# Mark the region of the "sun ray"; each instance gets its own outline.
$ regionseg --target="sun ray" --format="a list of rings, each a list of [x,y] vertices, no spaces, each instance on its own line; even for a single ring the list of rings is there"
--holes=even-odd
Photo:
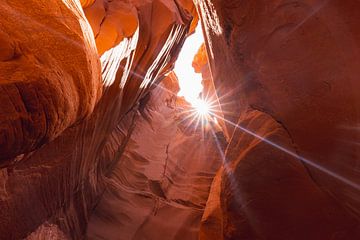
[[[250,130],[232,122],[210,111],[210,115],[220,119],[229,124],[254,137],[259,139],[275,148],[280,150],[297,159],[321,171],[350,186],[354,188],[355,189],[360,190],[360,188],[359,184],[355,183],[341,175],[334,172],[321,165],[310,160],[286,148],[267,139],[255,133]]]

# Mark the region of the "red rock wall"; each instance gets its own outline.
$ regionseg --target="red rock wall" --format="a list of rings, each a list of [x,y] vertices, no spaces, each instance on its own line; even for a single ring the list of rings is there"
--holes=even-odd
[[[90,220],[87,232],[87,238],[93,239],[197,239],[200,220],[204,210],[210,186],[214,175],[222,162],[212,135],[209,131],[203,137],[201,128],[195,129],[193,125],[188,125],[190,120],[183,119],[189,114],[181,114],[190,106],[177,105],[176,98],[178,87],[177,79],[172,77],[166,77],[158,87],[153,90],[144,105],[135,117],[131,136],[121,155],[118,162],[106,180],[107,187]],[[106,147],[109,153],[115,153],[112,149],[118,143],[122,141],[117,138],[132,128],[127,120],[112,132],[111,138]],[[109,161],[116,156],[105,154],[103,162]]]
[[[217,189],[212,192],[220,197],[216,207],[208,208],[203,218],[202,239],[359,239],[359,230],[360,192],[359,183],[359,146],[360,134],[358,130],[360,102],[360,96],[357,92],[360,60],[359,48],[360,32],[357,27],[360,23],[360,16],[357,11],[360,6],[358,1],[237,1],[195,0],[203,23],[212,75],[228,124],[229,131],[233,133],[226,155],[228,166],[224,166],[221,179],[213,182]],[[257,141],[246,129],[272,142]],[[215,238],[211,229],[218,233]],[[236,130],[233,123],[240,125]]]
[[[165,74],[170,71],[186,35],[197,24],[192,1],[158,0],[148,1],[70,0],[32,1],[4,0],[0,7],[0,239],[58,239],[107,238],[196,239],[200,228],[199,239],[358,239],[360,210],[359,175],[359,96],[358,92],[360,24],[359,2],[355,0],[253,1],[195,0],[204,28],[210,69],[225,118],[226,131],[230,141],[223,158],[216,150],[223,151],[222,145],[217,149],[215,138],[208,132],[203,136],[193,129],[185,128],[184,115],[178,115],[178,110],[187,107],[181,100],[175,106],[173,93],[166,93],[166,89],[176,92],[176,84],[168,78],[159,85]],[[200,50],[195,66],[206,80],[210,77],[204,55]],[[210,183],[221,160],[224,164],[216,175],[210,190]]]
[[[74,239],[83,239],[91,212],[101,197],[107,184],[105,180],[119,161],[118,157],[130,137],[130,132],[116,136],[119,142],[111,143],[111,134],[125,121],[131,125],[138,103],[164,74],[170,70],[190,25],[191,15],[185,12],[180,5],[158,0],[134,3],[139,24],[135,32],[123,35],[123,41],[104,42],[106,52],[101,55],[102,77],[102,85],[99,78],[99,62],[95,50],[95,41],[98,47],[103,41],[91,35],[78,1],[55,1],[7,1],[0,3],[0,9],[8,35],[14,36],[14,43],[18,44],[28,55],[9,61],[0,61],[0,71],[4,71],[0,85],[5,90],[1,97],[14,97],[19,96],[11,91],[9,79],[19,77],[19,85],[24,84],[24,91],[30,91],[29,95],[18,97],[20,105],[12,110],[10,104],[1,102],[0,126],[1,132],[1,151],[2,167],[0,171],[0,239],[42,238],[50,235],[63,236]],[[104,22],[113,21],[118,9],[115,5],[107,4],[107,14],[113,16]],[[26,115],[24,104],[30,104],[28,111],[34,109],[34,124],[27,123],[32,116]],[[7,51],[1,51],[4,60],[11,60],[11,47],[6,47]],[[45,126],[43,113],[54,114],[54,119]],[[21,136],[23,130],[30,131],[35,137]],[[0,37],[8,44],[0,46],[12,46],[7,37]],[[127,28],[121,25],[115,26],[116,32]],[[17,142],[11,143],[9,135],[18,134],[14,138]],[[163,14],[154,14],[152,8],[159,9]],[[18,67],[15,73],[9,67],[14,64]],[[106,154],[115,155],[115,158],[105,158]],[[66,99],[57,102],[58,95]],[[17,120],[13,115],[27,120]],[[49,84],[42,89],[42,82]],[[16,23],[9,19],[19,19]],[[46,138],[37,136],[48,134]],[[51,91],[53,84],[56,91]],[[34,85],[26,85],[28,81]],[[17,62],[20,58],[22,65]],[[108,144],[113,145],[109,150]]]

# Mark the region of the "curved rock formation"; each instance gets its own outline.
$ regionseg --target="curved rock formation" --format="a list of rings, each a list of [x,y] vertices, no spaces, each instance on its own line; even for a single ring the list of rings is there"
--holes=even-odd
[[[94,0],[80,0],[81,6],[84,8],[88,7],[94,3],[96,1]]]
[[[208,195],[213,176],[221,164],[221,159],[217,149],[215,140],[210,131],[204,136],[202,136],[201,128],[195,129],[189,124],[189,120],[183,119],[188,115],[180,114],[188,110],[189,106],[176,105],[177,79],[171,75],[163,80],[159,87],[153,90],[145,102],[141,102],[140,114],[136,116],[133,125],[129,126],[130,121],[124,121],[112,134],[112,139],[106,147],[109,153],[114,152],[112,142],[122,142],[120,137],[130,129],[132,133],[116,165],[106,181],[108,186],[90,220],[87,235],[89,239],[158,239],[161,235],[161,239],[198,239],[198,229]],[[114,156],[106,154],[103,158],[114,159]]]
[[[101,94],[100,63],[97,57],[91,30],[85,18],[80,5],[71,1],[27,1],[25,5],[20,1],[2,1],[0,8],[2,18],[0,34],[0,88],[0,161],[0,165],[4,164],[3,161],[39,148],[43,144],[52,140],[73,124],[77,123],[91,114]]]
[[[1,147],[1,151],[7,153],[0,156],[7,161],[6,167],[1,168],[0,181],[0,239],[17,239],[24,238],[30,234],[32,238],[47,236],[53,232],[60,236],[64,235],[73,239],[83,238],[91,211],[102,195],[106,186],[106,177],[116,165],[118,158],[108,159],[101,156],[108,154],[107,144],[111,139],[111,134],[122,121],[131,121],[138,106],[137,102],[170,70],[190,26],[191,16],[177,4],[158,0],[135,3],[139,26],[132,36],[106,46],[106,51],[101,57],[103,85],[103,95],[94,94],[93,99],[81,99],[87,102],[78,107],[77,115],[71,116],[72,109],[65,109],[68,115],[64,115],[60,122],[66,129],[57,129],[56,133],[61,135],[49,142],[41,138],[42,147],[25,148],[25,144],[18,144],[22,151],[15,151],[11,148]],[[93,37],[76,25],[83,27],[87,25],[78,1],[66,1],[55,0],[48,2],[28,1],[25,5],[15,1],[7,1],[0,4],[3,15],[11,17],[17,7],[22,10],[20,16],[32,16],[26,21],[18,17],[24,29],[31,31],[33,25],[44,27],[48,25],[49,40],[41,38],[41,28],[31,33],[34,38],[23,38],[24,46],[38,46],[29,50],[29,55],[40,54],[38,61],[58,51],[52,47],[61,46],[62,51],[69,49],[69,56],[63,51],[51,63],[62,62],[51,66],[57,74],[63,77],[68,67],[74,70],[74,75],[68,81],[84,84],[87,88],[92,89],[92,79],[97,80],[99,93],[100,82],[96,71],[99,66],[89,66],[98,62],[96,56],[93,64],[88,58],[84,63],[77,58],[95,55],[94,46],[89,44],[89,49],[85,48],[87,38],[90,44],[95,41]],[[88,114],[93,109],[87,106],[100,99],[89,119],[80,121],[74,126],[67,125],[67,118],[80,120],[84,112]],[[112,150],[119,154],[130,136],[125,136],[121,142],[114,143]],[[57,105],[57,102],[50,102],[54,112],[62,116],[60,111],[68,105]],[[79,86],[73,100],[74,101],[87,92]],[[152,14],[151,8],[159,8],[166,17],[166,22],[161,15]],[[2,129],[8,130],[3,124],[11,115],[6,112],[1,118]],[[27,126],[26,129],[34,132],[42,130],[41,126]],[[2,74],[2,78],[18,76],[10,71]],[[3,60],[11,56],[11,51],[2,51]],[[52,23],[48,14],[56,10],[56,17]],[[77,76],[85,77],[87,82],[75,81]],[[59,25],[57,31],[51,31],[51,24]],[[64,35],[68,32],[77,30],[78,34]],[[28,105],[36,97],[24,100]],[[1,137],[1,141],[8,144],[7,137]],[[17,156],[14,161],[11,157],[23,152],[26,154]],[[118,13],[114,4],[114,11],[107,9],[112,13]],[[12,63],[2,61],[1,66]],[[97,6],[95,2],[86,9]],[[73,93],[64,91],[66,97]],[[38,104],[46,104],[45,99]],[[81,49],[74,39],[80,42]],[[34,150],[30,154],[24,151]],[[121,26],[116,31],[125,29]],[[62,84],[67,84],[62,77]],[[70,43],[75,44],[73,50]],[[27,69],[19,68],[19,72]],[[87,65],[92,72],[88,72]],[[47,93],[55,96],[51,91]],[[71,11],[77,8],[78,12]],[[44,111],[51,113],[50,109]],[[16,121],[10,121],[11,125]],[[115,20],[111,17],[110,22]],[[70,31],[71,26],[75,29]],[[18,126],[17,131],[22,129]]]
[[[85,9],[85,13],[88,20],[94,32],[98,53],[101,55],[106,51],[113,47],[117,45],[125,38],[131,37],[134,34],[138,27],[138,21],[137,10],[134,5],[128,2],[120,1],[110,1],[98,0],[89,7]],[[88,6],[91,4],[87,3],[88,4],[84,4]]]
[[[354,240],[360,238],[359,114],[360,107],[359,82],[360,2],[356,0],[307,0],[299,1],[251,0],[193,0],[162,0],[2,0],[0,6],[0,239],[181,239],[325,239]],[[215,105],[209,121],[200,130],[189,117],[190,105],[176,96],[178,89],[176,76],[171,71],[185,38],[194,30],[200,19],[206,40],[193,61],[195,71],[202,74],[205,90],[201,97],[210,96]]]
[[[219,189],[213,193],[220,195],[221,218],[217,217],[220,227],[216,239],[356,239],[360,236],[359,213],[360,176],[358,170],[360,133],[356,129],[359,120],[360,98],[354,89],[358,89],[359,61],[358,45],[360,32],[356,26],[360,23],[359,16],[354,9],[360,8],[359,1],[306,1],[294,2],[272,1],[234,1],[196,0],[206,35],[212,75],[224,110],[228,128],[233,134],[226,156],[229,169],[224,168],[220,183],[214,183]],[[205,234],[204,239],[211,239],[212,235]],[[219,213],[214,211],[214,219]]]

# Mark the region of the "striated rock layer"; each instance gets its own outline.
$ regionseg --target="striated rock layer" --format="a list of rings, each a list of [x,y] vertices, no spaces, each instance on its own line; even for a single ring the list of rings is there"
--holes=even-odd
[[[190,119],[185,119],[188,114],[183,114],[184,111],[189,111],[189,106],[176,105],[177,79],[170,75],[146,98],[146,102],[141,102],[140,110],[133,121],[133,125],[129,125],[130,121],[125,121],[114,130],[106,146],[107,151],[103,158],[110,159],[117,157],[113,148],[121,142],[121,137],[131,129],[132,133],[114,169],[108,176],[106,181],[107,187],[90,220],[87,233],[88,239],[159,239],[198,239],[198,230],[212,180],[221,163],[220,153],[218,153],[215,139],[209,131],[202,134],[201,128],[194,129],[194,125],[189,125]]]
[[[286,1],[264,0],[194,0],[195,5],[189,0],[28,0],[2,0],[0,7],[0,239],[203,239],[360,239],[359,115],[360,31],[359,1],[321,0]],[[175,97],[178,87],[171,69],[186,36],[194,30],[198,19],[196,9],[202,23],[206,42],[196,55],[193,65],[197,72],[202,73],[205,93],[221,103],[215,113],[220,125],[224,127],[224,134],[212,130],[216,122],[199,130],[187,116],[189,107],[184,101]]]
[[[359,89],[359,65],[360,17],[357,10],[360,6],[358,1],[242,1],[196,0],[196,4],[204,27],[210,66],[216,89],[223,107],[228,129],[232,137],[226,152],[226,163],[214,182],[201,228],[200,239],[358,239],[360,235],[360,201],[359,149],[360,134],[358,130],[360,102],[360,96],[355,89]]]
[[[87,22],[80,6],[77,2],[69,1],[26,1],[1,1],[0,8],[1,20],[0,43],[0,166],[4,164],[5,160],[15,157],[20,154],[27,153],[52,140],[59,135],[67,128],[79,122],[91,114],[101,94],[100,62],[97,56],[91,29]]]
[[[96,35],[94,37],[78,0],[26,1],[14,1],[0,2],[2,33],[1,41],[2,55],[0,66],[2,95],[0,121],[1,136],[0,203],[0,239],[37,239],[54,237],[60,239],[64,238],[77,239],[84,238],[88,220],[94,207],[100,200],[108,185],[108,178],[119,161],[123,151],[130,138],[132,126],[123,134],[118,131],[117,142],[112,142],[114,133],[123,125],[132,125],[137,115],[138,102],[156,85],[171,68],[191,24],[192,15],[176,2],[159,0],[126,2],[110,1],[80,1],[86,6],[85,13]],[[102,84],[99,75],[99,55],[102,69]],[[18,55],[12,53],[12,49],[18,51]],[[125,11],[118,4],[126,6]],[[95,43],[99,52],[96,54]],[[10,22],[10,18],[18,20]],[[90,11],[95,7],[95,13]]]

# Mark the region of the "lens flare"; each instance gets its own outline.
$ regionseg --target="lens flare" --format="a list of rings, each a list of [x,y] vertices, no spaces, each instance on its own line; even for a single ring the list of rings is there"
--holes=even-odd
[[[195,99],[197,100],[193,102],[193,106],[196,111],[198,115],[206,117],[207,116],[210,114],[210,108],[211,108],[210,104],[203,99]]]

